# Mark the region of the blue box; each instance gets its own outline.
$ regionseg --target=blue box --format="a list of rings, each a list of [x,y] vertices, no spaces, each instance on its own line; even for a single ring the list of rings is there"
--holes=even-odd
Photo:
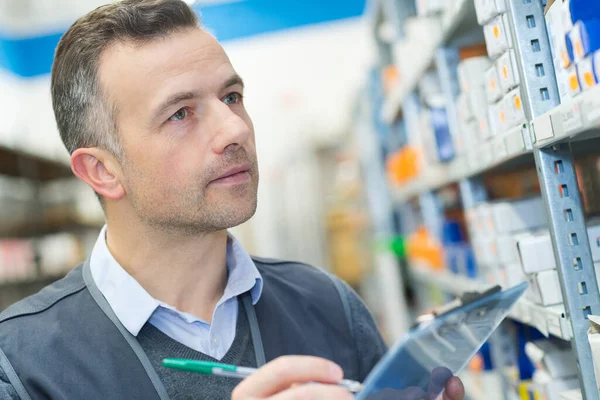
[[[438,160],[441,162],[446,162],[452,160],[455,155],[453,140],[450,133],[448,122],[447,112],[445,108],[432,108],[430,111],[432,125],[434,131]]]
[[[567,48],[572,61],[578,62],[598,50],[600,50],[600,19],[592,19],[594,20],[577,21],[572,29],[567,36]]]
[[[596,0],[569,0],[569,10],[572,23],[576,23],[576,22],[581,20],[600,19],[600,2]]]

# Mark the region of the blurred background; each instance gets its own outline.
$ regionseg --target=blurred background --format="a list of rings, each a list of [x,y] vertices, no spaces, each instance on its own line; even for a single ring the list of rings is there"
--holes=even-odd
[[[483,291],[497,284],[506,288],[528,280],[531,289],[462,375],[470,399],[599,399],[595,367],[600,366],[600,327],[591,321],[600,311],[600,295],[595,271],[600,267],[600,71],[600,0],[200,0],[187,2],[201,15],[204,26],[222,42],[234,66],[246,82],[245,103],[255,124],[260,168],[259,206],[255,218],[232,230],[251,254],[301,261],[323,268],[343,278],[363,296],[389,344],[408,332],[418,317],[468,291]],[[0,0],[0,310],[61,277],[88,255],[103,224],[103,213],[92,191],[73,177],[55,125],[49,94],[50,70],[57,41],[73,21],[107,0]]]

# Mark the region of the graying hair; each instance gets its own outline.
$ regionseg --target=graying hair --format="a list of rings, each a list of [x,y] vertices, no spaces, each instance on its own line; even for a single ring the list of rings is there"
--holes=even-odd
[[[62,37],[58,45],[52,70],[51,85],[52,101],[60,137],[71,155],[76,149],[84,147],[99,147],[107,150],[121,160],[122,153],[116,121],[117,108],[104,91],[98,79],[99,60],[103,51],[109,46],[117,41],[132,42],[142,44],[157,38],[164,37],[174,32],[200,26],[198,17],[183,0],[123,0],[100,7],[77,20]]]

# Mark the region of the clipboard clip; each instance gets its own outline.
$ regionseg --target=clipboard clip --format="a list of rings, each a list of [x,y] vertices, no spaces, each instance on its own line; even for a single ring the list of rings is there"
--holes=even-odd
[[[445,315],[459,308],[501,291],[502,289],[498,284],[482,292],[470,291],[465,292],[454,300],[446,304],[435,309],[429,313],[421,315],[417,319],[416,324],[412,327],[414,328],[424,323],[430,322],[435,319]]]

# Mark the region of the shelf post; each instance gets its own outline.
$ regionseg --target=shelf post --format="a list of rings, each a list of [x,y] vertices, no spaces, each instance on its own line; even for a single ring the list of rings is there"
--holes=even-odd
[[[571,322],[573,333],[573,347],[577,357],[579,377],[584,398],[588,400],[596,400],[600,399],[594,372],[593,359],[587,335],[589,324],[587,316],[591,314],[600,315],[600,296],[581,202],[572,155],[568,143],[546,148],[534,150],[543,197],[547,208],[551,235],[566,312]]]
[[[542,194],[547,211],[549,225],[566,313],[571,322],[573,333],[572,347],[578,361],[578,371],[583,397],[588,400],[600,400],[594,372],[593,360],[587,336],[589,325],[587,315],[600,313],[600,298],[577,181],[575,167],[569,143],[560,145],[533,150]],[[507,0],[513,42],[519,71],[521,92],[527,120],[531,121],[559,105],[560,101],[544,13],[544,6],[541,0]]]

